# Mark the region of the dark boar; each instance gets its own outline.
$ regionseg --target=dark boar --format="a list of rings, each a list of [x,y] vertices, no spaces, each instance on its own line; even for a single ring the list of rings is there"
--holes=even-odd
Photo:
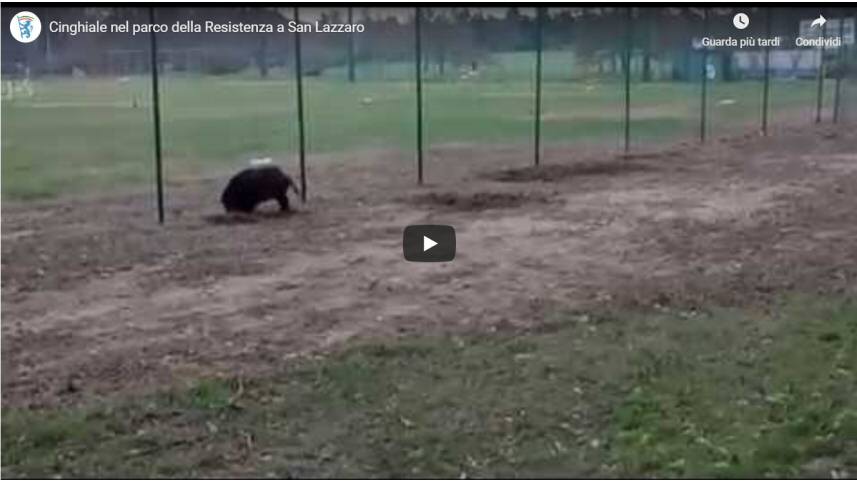
[[[245,169],[232,177],[222,194],[221,201],[227,212],[234,212],[251,213],[260,204],[269,200],[277,200],[282,211],[290,211],[287,190],[291,187],[298,196],[300,192],[292,179],[277,166],[261,166]]]

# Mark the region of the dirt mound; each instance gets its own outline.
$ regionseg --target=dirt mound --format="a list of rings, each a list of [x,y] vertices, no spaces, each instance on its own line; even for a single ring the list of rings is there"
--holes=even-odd
[[[410,202],[419,206],[435,206],[455,211],[479,211],[491,209],[513,208],[532,203],[538,203],[543,204],[549,202],[549,197],[543,194],[533,193],[484,192],[468,193],[445,192],[440,193],[433,192],[413,197]]]
[[[680,149],[671,149],[667,150],[632,152],[621,154],[621,159],[626,160],[661,159],[683,156],[685,153]]]
[[[546,165],[535,167],[508,169],[495,173],[489,174],[488,178],[498,181],[508,182],[553,181],[574,177],[587,176],[596,176],[600,175],[613,176],[630,173],[655,170],[655,168],[650,165],[619,159],[617,160],[584,162],[571,165]]]

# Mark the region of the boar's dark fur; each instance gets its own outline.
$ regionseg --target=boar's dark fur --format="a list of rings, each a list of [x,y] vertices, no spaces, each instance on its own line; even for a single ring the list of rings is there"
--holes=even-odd
[[[291,187],[295,193],[300,194],[293,180],[277,166],[262,166],[245,169],[232,177],[222,194],[221,201],[226,211],[231,212],[251,213],[260,204],[269,200],[277,200],[282,211],[290,211],[287,190]]]

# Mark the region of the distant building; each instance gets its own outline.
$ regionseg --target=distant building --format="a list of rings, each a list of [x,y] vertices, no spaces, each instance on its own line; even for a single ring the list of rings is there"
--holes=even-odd
[[[787,78],[814,78],[817,74],[821,59],[821,52],[817,49],[803,48],[805,49],[771,49],[770,54],[770,72],[772,77]],[[760,78],[764,76],[764,50],[756,50],[754,51],[736,51],[732,54],[736,68],[742,78]]]

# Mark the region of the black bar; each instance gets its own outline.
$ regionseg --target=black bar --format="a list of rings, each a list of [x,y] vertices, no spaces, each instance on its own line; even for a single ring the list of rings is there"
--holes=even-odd
[[[534,165],[539,167],[540,161],[540,144],[541,112],[542,76],[543,37],[544,7],[537,7],[537,16],[536,49],[537,53],[536,60],[536,74],[534,136]]]
[[[764,68],[764,76],[762,108],[762,134],[767,137],[768,131],[769,101],[770,91],[770,46],[766,45],[765,49]],[[772,30],[772,9],[768,6],[766,14],[765,28],[766,34],[766,38],[770,41]]]
[[[348,80],[351,84],[355,82],[355,48],[354,33],[349,31],[348,36],[348,53],[347,57],[348,69]],[[353,8],[349,6],[347,9],[348,24],[353,26]]]
[[[845,53],[846,47],[844,41],[844,25],[847,12],[844,8],[840,11],[839,30],[839,35],[841,44],[839,48],[839,62],[835,84],[833,118],[833,123],[838,123],[839,118],[841,91],[841,84],[843,75],[845,68],[845,64],[847,60]],[[855,26],[857,26],[857,16],[855,16]]]
[[[702,46],[701,89],[700,131],[699,135],[701,144],[705,142],[706,136],[707,104],[707,71],[708,51],[707,47]],[[708,32],[708,12],[707,8],[703,8],[702,12],[703,16],[703,36],[707,36]]]
[[[300,33],[296,30],[294,43],[295,51],[295,68],[297,99],[297,107],[299,138],[299,161],[300,169],[301,197],[302,201],[306,202],[307,192],[305,156],[306,152],[305,147],[304,106],[303,101],[302,71]],[[297,24],[300,24],[298,7],[294,7],[294,19]]]
[[[418,175],[418,184],[423,184],[423,117],[422,94],[422,74],[421,70],[422,58],[421,33],[421,11],[420,7],[415,7],[415,55],[416,95],[417,135],[417,153]]]
[[[820,58],[818,72],[817,96],[816,109],[816,116],[815,123],[820,123],[822,119],[823,97],[824,69],[825,71],[824,54],[824,46],[819,47]],[[822,38],[826,37],[826,23],[822,25]],[[821,14],[825,13],[823,9]]]
[[[152,88],[153,118],[154,128],[155,157],[158,221],[162,225],[164,222],[164,198],[163,179],[162,156],[161,129],[159,93],[158,65],[157,60],[157,47],[156,34],[152,31],[149,36],[150,38],[150,53]],[[155,16],[154,7],[149,7],[149,16],[151,24],[155,25]]]
[[[625,72],[625,93],[624,116],[624,151],[627,153],[630,149],[630,82],[632,39],[632,7],[627,7],[626,35],[624,56],[625,56],[624,68]]]

